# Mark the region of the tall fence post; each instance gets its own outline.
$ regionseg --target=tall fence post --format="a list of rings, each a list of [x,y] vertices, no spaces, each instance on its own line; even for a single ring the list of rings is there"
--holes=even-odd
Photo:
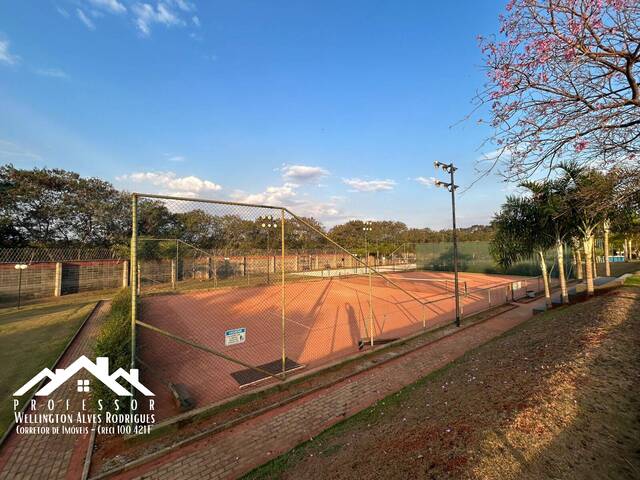
[[[285,282],[285,219],[284,210],[281,210],[281,302],[282,314],[281,318],[282,352],[282,371],[283,379],[286,375],[286,361],[285,328],[286,309]]]
[[[175,243],[176,249],[175,270],[175,282],[179,281],[179,242],[177,238],[176,239]],[[174,287],[175,289],[175,285],[174,283]]]
[[[57,262],[55,266],[55,272],[54,293],[54,297],[58,297],[62,295],[62,264],[61,262]]]
[[[124,259],[123,263],[122,276],[122,287],[125,288],[129,286],[129,261]]]
[[[177,271],[177,263],[175,259],[171,259],[171,279],[172,289],[174,290],[176,289]]]
[[[132,271],[131,280],[131,343],[130,347],[131,351],[131,369],[135,368],[136,341],[137,300],[138,286],[138,276],[139,268],[137,260],[137,243],[138,239],[137,224],[137,213],[138,199],[136,194],[132,194],[132,233],[130,249],[131,273]],[[133,385],[131,388],[133,393]]]

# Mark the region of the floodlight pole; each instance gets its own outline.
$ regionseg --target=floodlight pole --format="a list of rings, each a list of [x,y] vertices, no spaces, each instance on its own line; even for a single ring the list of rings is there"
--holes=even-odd
[[[138,254],[137,250],[138,244],[138,227],[137,223],[138,197],[136,194],[132,194],[132,230],[130,250],[131,284],[131,332],[130,345],[131,355],[130,364],[132,369],[135,368],[136,344],[137,301],[138,287],[139,289],[138,280]],[[131,386],[131,392],[133,395],[133,386]]]
[[[372,230],[370,220],[364,223],[363,229],[365,240],[365,254],[366,258],[365,261],[366,269],[368,274],[369,292],[369,324],[370,344],[373,348],[374,345],[373,324],[372,296],[372,287],[371,270],[369,264],[368,241],[367,236],[367,232]]]
[[[258,217],[259,222],[261,219],[263,223],[261,223],[262,228],[266,230],[267,236],[267,283],[270,284],[270,270],[271,266],[270,245],[270,228],[277,228],[276,220],[272,215],[267,215]],[[275,263],[274,265],[274,274],[275,272]]]
[[[450,183],[446,183],[435,179],[435,185],[441,187],[445,188],[451,193],[452,215],[452,229],[453,249],[454,283],[454,289],[456,317],[455,323],[459,328],[461,321],[459,295],[458,261],[457,235],[455,205],[455,190],[459,186],[455,185],[454,174],[457,169],[453,164],[446,164],[436,161],[435,160],[434,165],[436,169],[440,167],[446,172],[450,174]]]
[[[19,281],[18,282],[18,292],[17,309],[19,310],[21,307],[21,293],[22,275],[22,271],[27,268],[28,268],[28,264],[18,264],[14,265],[14,267],[18,272]]]

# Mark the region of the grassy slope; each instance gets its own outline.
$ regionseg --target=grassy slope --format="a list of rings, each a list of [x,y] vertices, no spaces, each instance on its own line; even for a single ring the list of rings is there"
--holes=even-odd
[[[640,335],[640,288],[629,287],[575,306],[541,315],[466,355],[461,359],[408,387],[249,474],[252,479],[281,478],[493,478],[497,479],[546,478],[638,478],[640,474],[640,425],[638,389],[640,382],[640,357],[637,352]]]
[[[13,419],[12,393],[43,368],[51,366],[95,305],[95,301],[88,301],[86,296],[72,300],[66,299],[62,301],[29,305],[19,310],[13,308],[0,310],[0,382],[0,435],[2,435]]]
[[[627,277],[625,281],[625,285],[634,286],[639,286],[640,288],[640,275],[633,275],[635,276]]]

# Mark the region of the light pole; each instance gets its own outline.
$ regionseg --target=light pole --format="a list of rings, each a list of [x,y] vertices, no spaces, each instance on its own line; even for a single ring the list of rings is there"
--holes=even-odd
[[[25,264],[18,264],[14,265],[14,267],[18,272],[19,279],[18,286],[18,301],[17,308],[20,309],[21,305],[21,288],[22,274],[23,270],[27,269],[29,265]]]
[[[456,317],[455,324],[459,327],[461,322],[460,315],[459,290],[458,271],[458,260],[457,237],[456,223],[455,202],[455,190],[459,186],[455,185],[454,174],[457,169],[453,164],[454,163],[447,164],[435,161],[434,166],[436,169],[441,168],[445,172],[450,174],[450,183],[446,183],[436,179],[434,182],[437,187],[441,187],[446,189],[451,193],[452,215],[452,227],[453,249],[454,277],[454,289]]]
[[[267,283],[270,284],[270,262],[271,264],[270,255],[270,229],[276,229],[277,225],[276,221],[272,215],[266,215],[264,216],[259,216],[257,220],[262,221],[261,227],[266,230],[267,236]]]
[[[367,222],[363,222],[363,227],[362,229],[364,233],[365,247],[365,255],[366,259],[367,273],[369,270],[368,268],[369,264],[368,243],[367,232],[372,232],[371,222],[369,221],[365,221]]]
[[[367,232],[372,232],[371,221],[366,221],[363,225],[363,229],[365,241],[365,246],[366,268],[368,273],[369,293],[369,322],[370,344],[373,348],[374,345],[373,324],[372,299],[372,287],[371,270],[369,267],[369,258],[368,247]]]

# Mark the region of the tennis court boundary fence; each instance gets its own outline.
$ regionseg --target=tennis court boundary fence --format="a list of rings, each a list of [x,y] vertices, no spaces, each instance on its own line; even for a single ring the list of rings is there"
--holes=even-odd
[[[131,369],[139,366],[172,390],[178,382],[196,385],[204,390],[198,394],[212,402],[221,400],[214,386],[228,384],[229,371],[242,367],[243,371],[230,373],[237,381],[251,385],[262,379],[272,378],[284,382],[288,372],[304,367],[300,348],[322,350],[324,345],[313,345],[313,339],[322,344],[327,337],[304,318],[297,318],[293,312],[309,308],[300,292],[307,285],[324,293],[333,282],[356,280],[364,284],[353,288],[359,303],[357,312],[350,312],[349,325],[344,327],[358,342],[359,349],[374,345],[385,338],[385,327],[395,316],[402,315],[410,319],[400,334],[404,336],[427,328],[427,313],[446,312],[455,297],[445,281],[443,293],[422,295],[417,288],[407,289],[386,266],[372,266],[369,255],[362,258],[340,245],[308,220],[285,207],[139,193],[132,195],[132,234],[130,247],[131,321]],[[483,288],[472,288],[462,281],[460,299],[464,314],[469,314],[523,297],[531,290],[540,291],[525,281],[523,285],[506,282]],[[212,318],[226,321],[242,309],[244,304],[255,313],[261,343],[256,342],[253,350],[245,348],[246,331],[226,330],[223,347],[210,331]],[[332,247],[343,268],[299,269],[300,258],[292,261],[287,249],[296,250],[296,240],[313,238],[316,246],[325,250]],[[152,262],[145,260],[155,252],[175,248],[177,253],[171,269],[171,280],[160,287],[146,280],[144,271]],[[184,231],[185,240],[180,231],[168,238],[150,235],[145,226],[150,209],[160,210]],[[250,236],[264,247],[262,264],[257,259],[251,267],[222,253],[230,250],[239,251]],[[194,265],[204,265],[201,276],[181,281],[179,270],[186,258]],[[176,378],[180,363],[184,364],[196,355],[198,364],[204,372],[191,372],[193,379]],[[212,290],[228,292],[233,298],[233,305],[201,300]],[[177,306],[174,311],[160,303],[159,297],[168,298]],[[322,360],[319,352],[315,357],[307,352],[307,358]],[[209,386],[201,386],[206,371]],[[254,258],[261,259],[260,253],[253,251]],[[186,292],[191,295],[173,295]]]

